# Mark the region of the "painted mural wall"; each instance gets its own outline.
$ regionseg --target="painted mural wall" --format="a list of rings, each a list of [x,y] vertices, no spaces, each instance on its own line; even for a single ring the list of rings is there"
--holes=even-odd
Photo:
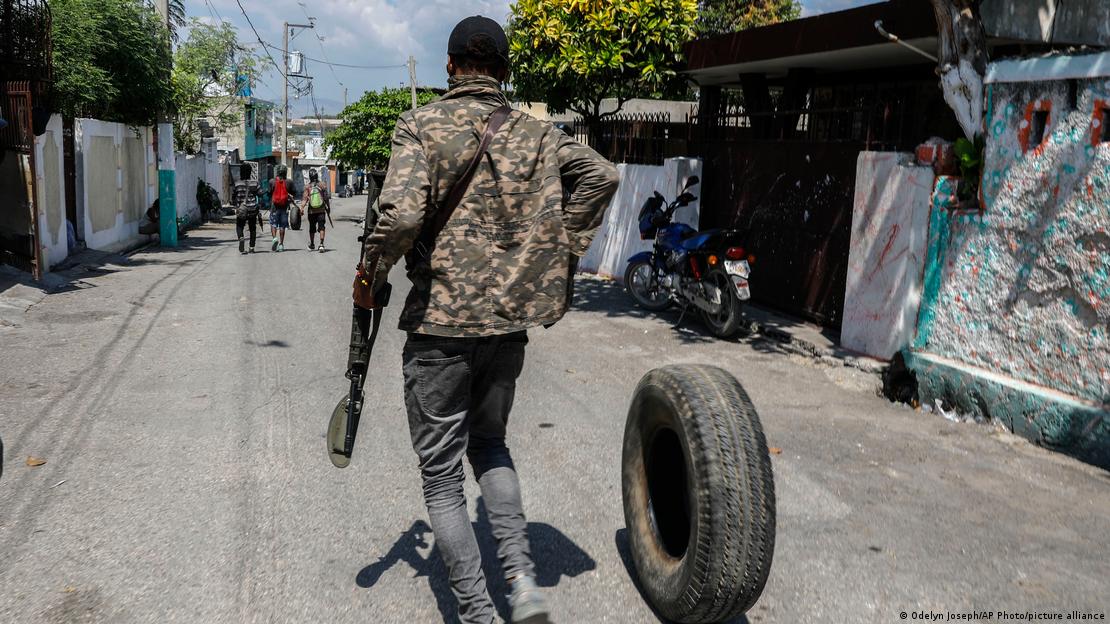
[[[935,207],[931,227],[931,257],[935,255],[935,265],[928,268],[924,285],[929,309],[923,309],[916,348],[1067,394],[1093,405],[1110,405],[1110,200],[1110,134],[1104,126],[1110,121],[1110,78],[1031,83],[989,84],[986,158],[982,194],[986,210],[962,215]],[[934,203],[944,201],[944,185],[941,179]]]

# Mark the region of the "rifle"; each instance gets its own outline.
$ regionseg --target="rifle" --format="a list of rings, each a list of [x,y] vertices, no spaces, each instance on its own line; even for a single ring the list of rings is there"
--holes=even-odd
[[[365,245],[361,246],[358,270],[353,286],[354,309],[347,377],[351,382],[349,394],[340,400],[333,411],[327,434],[330,460],[336,467],[343,468],[349,464],[362,407],[362,393],[371,351],[377,335],[382,309],[387,305],[392,286],[387,282],[376,293],[371,292],[377,269],[377,259],[368,270],[365,266]],[[463,173],[451,188],[446,200],[433,219],[428,220],[408,256],[410,265],[427,260],[438,236],[447,223],[469,187],[475,173],[495,135],[511,113],[511,108],[505,104],[492,112],[473,158]],[[362,243],[370,235],[377,220],[372,208],[377,193],[371,191],[368,198]]]
[[[364,241],[372,232],[377,220],[373,205],[376,194],[368,197],[363,233],[358,239],[360,243],[360,258],[354,286],[354,299],[348,365],[345,376],[350,382],[349,393],[340,399],[332,413],[327,432],[329,458],[336,467],[344,468],[349,465],[363,406],[363,390],[368,372],[369,361],[381,322],[381,316],[391,294],[391,285],[387,282],[375,293],[370,292],[376,268],[376,261],[369,271],[364,268],[365,250]]]

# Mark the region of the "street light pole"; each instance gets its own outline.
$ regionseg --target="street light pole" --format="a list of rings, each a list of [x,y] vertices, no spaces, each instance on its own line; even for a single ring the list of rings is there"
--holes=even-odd
[[[417,108],[418,104],[416,82],[416,75],[415,71],[416,61],[414,57],[410,55],[408,62],[410,81],[411,99],[412,107],[413,109]]]
[[[291,28],[314,28],[314,24],[291,24],[285,21],[283,24],[283,65],[281,72],[283,79],[282,132],[282,166],[288,166],[288,140],[287,136],[288,128],[288,111],[289,71],[290,60],[289,53],[289,37]]]
[[[287,160],[288,144],[287,136],[288,114],[288,88],[289,80],[288,76],[289,62],[288,50],[289,36],[289,26],[288,22],[283,22],[283,66],[281,70],[283,81],[282,125],[282,140],[281,138],[282,164],[286,168],[288,164]]]
[[[168,115],[162,114],[157,125],[157,155],[159,215],[159,230],[160,244],[165,247],[177,247],[176,187],[175,160],[173,141],[173,125]],[[170,20],[168,0],[157,0],[156,7],[167,29],[170,27]]]

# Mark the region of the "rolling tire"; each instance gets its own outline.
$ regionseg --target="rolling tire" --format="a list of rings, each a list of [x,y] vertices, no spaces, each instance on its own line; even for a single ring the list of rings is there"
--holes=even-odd
[[[655,312],[666,310],[672,304],[668,293],[656,291],[654,298],[642,285],[645,269],[648,276],[652,275],[653,269],[650,263],[643,261],[630,263],[624,275],[625,286],[633,300],[641,307],[650,311]]]
[[[645,596],[662,616],[683,624],[724,622],[750,609],[763,591],[771,567],[775,538],[775,499],[771,463],[758,415],[742,386],[729,373],[717,367],[698,365],[675,365],[652,370],[640,382],[634,394],[625,427],[622,462],[623,504],[631,554]]]
[[[722,290],[721,312],[715,315],[701,309],[702,321],[715,337],[725,339],[732,338],[742,329],[743,319],[742,304],[735,291],[730,277],[723,271],[716,270],[708,275],[706,279],[713,280],[713,284]]]

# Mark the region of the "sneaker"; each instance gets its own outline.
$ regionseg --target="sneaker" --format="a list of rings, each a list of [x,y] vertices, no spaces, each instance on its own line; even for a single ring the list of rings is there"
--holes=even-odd
[[[245,239],[243,238],[239,238],[238,241],[238,247],[239,251],[242,255],[246,253],[245,244]]]
[[[279,239],[275,236],[272,241],[272,248],[271,246],[272,251],[277,251],[280,245],[279,244]]]
[[[320,253],[324,253],[325,252],[325,248],[323,243],[322,242],[319,246],[319,251]]]
[[[308,250],[314,250],[316,247],[314,242],[312,241],[311,240],[308,248],[310,249]]]
[[[284,251],[284,247],[282,244],[278,244],[276,251],[280,252]]]
[[[549,617],[549,611],[544,593],[537,586],[534,578],[529,576],[522,576],[512,582],[509,602],[511,609],[511,624],[551,624]]]
[[[249,253],[251,254],[255,253],[255,247],[251,246],[249,249]]]

